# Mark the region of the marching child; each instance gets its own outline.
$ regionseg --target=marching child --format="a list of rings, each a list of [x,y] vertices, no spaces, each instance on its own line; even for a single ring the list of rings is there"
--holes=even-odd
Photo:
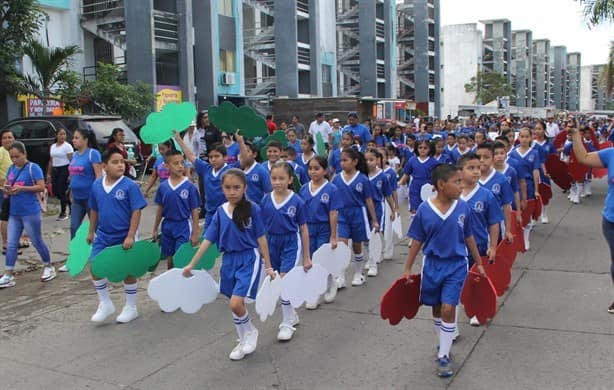
[[[301,152],[301,141],[297,139],[297,135],[295,130],[294,129],[290,129],[286,131],[287,143],[288,146],[293,148],[297,154]]]
[[[407,184],[410,178],[409,187],[409,205],[411,215],[415,215],[417,209],[422,202],[421,195],[421,189],[423,185],[430,183],[433,168],[440,163],[431,157],[432,153],[431,143],[425,140],[417,143],[418,156],[414,156],[408,160],[403,169],[403,175],[399,183],[401,185]]]
[[[346,132],[342,135],[340,143],[340,147],[334,150],[330,154],[329,159],[329,163],[330,167],[331,177],[333,177],[338,174],[342,171],[341,166],[341,154],[344,148],[351,147],[353,142],[352,135],[350,132]]]
[[[351,238],[354,255],[355,270],[352,282],[353,287],[363,285],[365,281],[362,271],[364,258],[362,244],[370,239],[370,232],[367,211],[371,219],[373,231],[379,231],[379,224],[374,206],[371,184],[367,176],[368,172],[366,162],[363,155],[351,146],[344,149],[341,155],[341,164],[342,172],[334,177],[333,183],[337,186],[342,202],[342,206],[339,210],[338,233],[339,239],[347,245]],[[337,288],[345,288],[345,276],[337,278]]]
[[[269,173],[276,162],[280,161],[282,149],[282,146],[280,142],[275,140],[272,140],[267,144],[266,149],[267,157],[267,161],[261,163],[262,166],[266,168]]]
[[[183,156],[179,150],[166,151],[165,160],[166,169],[170,172],[169,178],[160,185],[156,193],[155,202],[158,206],[154,223],[152,236],[154,240],[158,240],[158,229],[162,219],[162,233],[160,238],[161,254],[167,261],[168,270],[173,267],[172,257],[182,244],[190,241],[193,247],[198,245],[200,235],[198,226],[199,216],[200,198],[197,188],[185,175],[185,169]]]
[[[433,158],[440,163],[451,163],[451,159],[448,153],[446,153],[443,138],[439,137],[437,137],[432,141],[434,149],[434,153]]]
[[[469,139],[468,135],[460,135],[457,139],[457,147],[450,151],[450,157],[451,161],[455,164],[461,156],[465,154],[470,152]]]
[[[473,218],[471,228],[480,256],[488,256],[490,261],[494,261],[499,237],[500,228],[500,224],[504,219],[501,209],[494,196],[489,190],[478,184],[481,175],[480,164],[480,158],[472,152],[463,156],[458,160],[457,165],[461,172],[463,188],[461,198],[469,207],[473,212]],[[479,326],[479,322],[475,316],[470,319],[470,324],[474,326]],[[472,256],[469,259],[469,267],[480,260]]]
[[[553,144],[545,136],[546,125],[543,121],[539,120],[536,124],[534,128],[535,143],[539,148],[538,150],[540,158],[540,171],[539,169],[541,183],[543,183],[549,187],[551,186],[550,178],[546,170],[546,166],[545,165],[549,155],[553,154],[557,154],[557,151]],[[541,221],[544,224],[548,224],[547,205],[543,204],[542,208]]]
[[[467,262],[468,250],[472,257],[477,259],[477,270],[481,275],[485,275],[472,230],[473,218],[469,205],[459,198],[462,191],[461,175],[458,167],[448,164],[440,164],[433,171],[432,180],[437,190],[437,195],[420,205],[407,234],[412,240],[404,270],[403,277],[409,279],[413,264],[421,249],[424,255],[420,293],[420,302],[424,305],[432,306],[433,324],[439,337],[438,356],[438,377],[451,377],[454,373],[450,357],[450,351],[456,329],[455,314],[462,288],[468,273]]]
[[[398,180],[396,171],[390,163],[390,157],[383,171],[388,181],[389,185],[392,190],[392,195],[394,206],[392,209],[388,204],[385,204],[385,214],[384,218],[388,221],[392,221],[399,217],[398,187]],[[384,251],[383,256],[384,260],[391,260],[393,256],[394,246],[394,236],[392,228],[392,224],[387,224],[384,228]],[[386,149],[386,152],[391,153],[390,149]],[[392,211],[396,209],[396,213]]]
[[[227,201],[217,209],[204,235],[204,239],[192,260],[183,270],[183,276],[188,277],[192,276],[191,272],[202,256],[214,242],[223,254],[220,272],[220,292],[230,299],[229,305],[233,315],[233,319],[239,338],[239,343],[231,352],[229,356],[230,360],[240,360],[256,350],[258,338],[258,331],[253,325],[245,304],[245,298],[255,299],[259,283],[262,263],[260,255],[264,258],[265,271],[272,279],[276,276],[271,266],[261,210],[259,206],[249,201],[246,196],[247,188],[247,179],[245,173],[241,170],[232,168],[222,174],[222,188]]]
[[[514,196],[512,207],[513,210],[520,210],[520,187],[517,172],[507,161],[507,152],[505,144],[502,142],[498,141],[493,144],[494,160],[494,167],[498,172],[503,174],[510,185]],[[513,235],[509,232],[505,231],[505,235],[508,240],[509,241],[513,240]],[[520,225],[521,224],[522,218],[520,213],[516,213],[516,218]]]
[[[272,268],[282,277],[296,266],[302,257],[302,263],[306,272],[312,265],[309,250],[309,231],[307,225],[307,211],[304,201],[291,190],[293,183],[293,171],[290,165],[284,162],[279,162],[271,170],[271,179],[273,191],[262,198],[261,204],[263,221],[266,229]],[[290,302],[282,296],[280,300],[283,318],[279,328],[277,339],[281,341],[287,341],[291,340],[295,331],[295,327],[299,322],[299,318]]]
[[[245,141],[243,137],[237,132],[235,134],[235,138],[240,146],[240,161],[241,167],[246,175],[247,179],[247,189],[246,195],[249,200],[253,202],[259,202],[265,194],[271,192],[271,185],[269,171],[266,169],[256,161],[259,151],[256,145],[249,141]]]
[[[296,161],[299,166],[306,172],[308,163],[316,154],[314,150],[314,142],[313,137],[306,137],[301,140],[301,148],[302,152],[298,155]]]
[[[282,159],[289,164],[293,169],[295,174],[298,178],[301,185],[305,184],[309,181],[309,177],[304,169],[296,163],[297,154],[295,149],[289,146],[284,149]]]
[[[165,163],[165,156],[167,152],[173,149],[172,141],[168,141],[163,143],[158,144],[158,150],[160,154],[156,159],[153,166],[152,174],[151,174],[146,188],[144,192],[144,196],[147,197],[149,196],[149,192],[155,183],[158,178],[161,184],[168,180],[170,173]]]
[[[147,206],[147,202],[136,184],[130,179],[124,176],[125,166],[124,158],[121,152],[115,148],[111,148],[102,155],[102,166],[106,174],[93,183],[88,204],[90,211],[90,225],[87,238],[87,242],[92,244],[90,261],[96,261],[96,256],[107,247],[121,244],[125,250],[130,249],[134,244],[141,215],[141,210]],[[91,321],[99,323],[115,312],[115,308],[110,298],[107,279],[101,279],[92,274],[93,282],[100,302],[96,313],[91,317]],[[120,323],[127,323],[137,318],[138,314],[136,303],[137,297],[137,279],[129,275],[124,281],[126,300],[125,306],[116,321]]]

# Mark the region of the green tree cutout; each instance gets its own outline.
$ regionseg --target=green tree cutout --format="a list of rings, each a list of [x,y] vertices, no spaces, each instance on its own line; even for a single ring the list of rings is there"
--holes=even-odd
[[[513,96],[513,87],[508,83],[503,75],[495,72],[478,72],[476,76],[471,78],[469,83],[464,86],[466,93],[475,93],[474,103],[485,104],[490,103],[500,96]]]

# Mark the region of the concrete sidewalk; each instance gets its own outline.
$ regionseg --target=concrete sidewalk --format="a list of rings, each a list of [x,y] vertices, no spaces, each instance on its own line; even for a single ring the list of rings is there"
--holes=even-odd
[[[614,317],[606,312],[614,296],[609,273],[609,255],[600,227],[606,183],[602,181],[594,184],[595,195],[580,205],[570,205],[558,189],[549,211],[551,224],[537,225],[532,235],[531,250],[516,261],[510,290],[499,301],[498,315],[489,325],[478,328],[470,327],[464,313],[460,317],[462,338],[452,348],[457,375],[446,381],[435,376],[435,340],[429,308],[423,307],[416,318],[393,327],[379,318],[379,301],[384,292],[401,273],[407,252],[406,243],[397,244],[394,259],[383,263],[378,277],[369,279],[365,286],[347,288],[339,293],[335,302],[313,311],[300,310],[301,322],[291,343],[278,343],[276,334],[281,315],[279,310],[266,323],[254,322],[260,331],[259,346],[255,353],[240,362],[229,361],[228,354],[235,344],[236,336],[226,299],[220,298],[194,315],[161,313],[157,305],[146,296],[146,280],[139,282],[139,318],[126,326],[109,322],[97,327],[88,320],[98,306],[94,290],[86,274],[73,279],[64,274],[46,285],[37,281],[40,270],[19,275],[16,288],[0,291],[2,314],[0,318],[0,389],[269,389],[440,389],[611,389],[614,363]],[[57,222],[50,216],[44,222],[55,261],[64,260],[67,250],[67,222]],[[154,207],[145,210],[141,225],[143,236],[149,236]],[[116,308],[121,309],[124,299],[121,285],[115,285],[112,293]]]

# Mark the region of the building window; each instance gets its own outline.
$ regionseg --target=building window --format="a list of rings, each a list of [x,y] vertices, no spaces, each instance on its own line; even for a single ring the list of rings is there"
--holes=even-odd
[[[218,14],[221,15],[229,17],[233,17],[234,16],[233,7],[233,0],[218,0]]]
[[[234,73],[235,71],[235,54],[233,51],[225,50],[220,50],[220,72]]]

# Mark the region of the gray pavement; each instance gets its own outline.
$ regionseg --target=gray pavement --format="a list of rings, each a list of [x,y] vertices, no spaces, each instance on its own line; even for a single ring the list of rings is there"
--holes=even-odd
[[[45,285],[39,282],[38,256],[29,248],[21,258],[16,288],[0,290],[0,389],[337,389],[611,389],[614,363],[614,317],[606,311],[614,296],[609,274],[609,254],[599,229],[606,184],[602,181],[594,184],[595,195],[580,205],[571,206],[557,189],[549,211],[551,224],[535,226],[529,253],[521,255],[515,264],[510,289],[499,301],[498,315],[488,326],[472,328],[463,313],[460,318],[461,338],[452,348],[457,374],[446,381],[435,376],[434,349],[436,339],[432,329],[429,308],[423,307],[416,318],[393,327],[379,317],[379,298],[402,270],[407,250],[405,242],[397,244],[394,259],[381,265],[379,277],[369,278],[366,286],[342,290],[334,303],[320,306],[316,311],[300,310],[301,321],[293,341],[279,344],[275,339],[281,311],[265,323],[255,322],[260,331],[259,346],[255,353],[240,362],[232,362],[226,357],[237,341],[226,299],[220,298],[194,315],[179,313],[165,314],[146,295],[147,276],[139,284],[139,319],[122,326],[111,322],[98,326],[88,322],[98,303],[88,276],[80,275],[74,280],[64,273]],[[43,226],[55,262],[62,263],[67,255],[68,221],[56,222],[54,216],[47,216]],[[153,219],[154,207],[145,210],[141,224],[142,236],[148,236]],[[119,311],[124,301],[121,285],[113,285],[112,297]]]

